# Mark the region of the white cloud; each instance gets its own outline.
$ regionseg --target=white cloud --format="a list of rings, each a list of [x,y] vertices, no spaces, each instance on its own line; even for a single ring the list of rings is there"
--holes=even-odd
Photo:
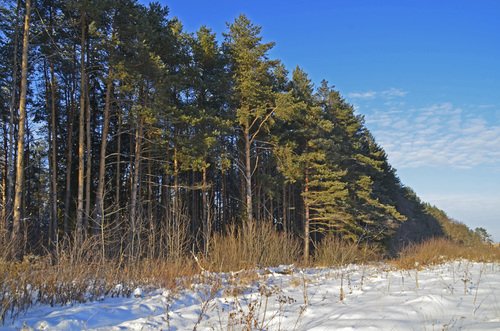
[[[348,97],[354,99],[372,99],[376,97],[377,93],[378,92],[372,91],[368,91],[364,92],[353,92],[348,94]]]
[[[390,161],[397,169],[427,166],[442,166],[460,168],[469,168],[480,165],[486,165],[500,168],[500,123],[492,123],[487,121],[484,113],[480,112],[475,108],[464,110],[449,103],[440,103],[421,108],[408,110],[398,109],[393,109],[389,112],[381,111],[365,114],[367,126],[373,133],[375,137],[388,153]]]
[[[358,109],[365,117],[366,125],[378,142],[387,152],[391,165],[405,173],[409,180],[413,177],[412,187],[429,192],[427,194],[417,191],[423,200],[434,204],[448,212],[450,216],[464,222],[471,228],[479,226],[485,227],[498,242],[500,238],[500,226],[498,222],[500,195],[490,187],[496,187],[500,176],[500,105],[465,105],[457,106],[450,102],[438,103],[419,108],[408,106],[405,92],[390,89],[383,93],[378,91],[372,99],[358,100],[361,105]],[[403,182],[407,182],[407,178],[402,178]],[[483,175],[489,178],[485,181]],[[419,175],[426,178],[419,179]]]
[[[362,92],[352,92],[347,94],[348,98],[355,99],[360,99],[369,100],[377,98],[381,98],[389,100],[396,98],[400,98],[406,96],[408,92],[398,88],[391,88],[381,91],[375,91],[371,90]]]
[[[385,97],[388,98],[403,97],[407,95],[408,93],[408,92],[401,89],[395,88],[390,88],[390,89],[383,91],[380,94]]]

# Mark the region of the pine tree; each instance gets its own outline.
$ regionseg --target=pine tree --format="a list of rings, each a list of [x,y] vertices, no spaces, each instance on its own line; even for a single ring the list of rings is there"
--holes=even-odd
[[[2,68],[2,78],[4,86],[3,94],[8,90],[8,94],[4,96],[4,101],[8,106],[8,111],[4,111],[3,117],[9,118],[4,125],[4,144],[5,148],[4,173],[4,198],[3,218],[6,230],[10,232],[10,226],[12,221],[14,196],[15,172],[16,148],[16,134],[15,136],[17,114],[16,110],[19,104],[19,59],[20,41],[22,17],[21,13],[22,7],[21,0],[16,3],[9,6],[5,3],[6,7],[1,7],[2,20],[0,20],[2,25],[0,31],[2,31],[2,62],[5,67]]]
[[[228,86],[228,79],[225,67],[226,61],[216,40],[215,34],[205,27],[201,27],[197,32],[192,45],[194,65],[193,67],[194,73],[192,82],[195,94],[191,106],[193,112],[190,114],[189,123],[195,129],[191,138],[190,162],[192,170],[201,172],[201,199],[202,211],[201,215],[202,233],[202,245],[204,253],[208,254],[210,238],[212,234],[213,225],[211,216],[212,212],[210,205],[209,187],[213,185],[213,179],[209,183],[208,175],[209,167],[213,168],[220,162],[220,158],[224,148],[224,136],[228,134],[230,125],[231,124],[224,111],[226,100],[225,94]]]
[[[101,142],[99,156],[99,163],[98,182],[95,201],[95,223],[94,232],[98,233],[103,231],[103,220],[105,216],[105,204],[104,200],[106,177],[106,160],[108,141],[108,137],[110,122],[112,97],[114,93],[114,72],[117,60],[116,49],[118,41],[116,34],[116,26],[117,16],[123,13],[123,3],[120,2],[116,8],[111,8],[109,11],[110,27],[105,27],[103,35],[106,41],[105,47],[107,51],[107,66],[106,89],[103,116],[103,120],[101,132]]]
[[[243,145],[242,150],[243,160],[241,165],[245,186],[245,191],[243,195],[245,203],[246,218],[251,222],[254,216],[253,207],[252,179],[253,169],[258,167],[257,160],[252,161],[252,151],[255,146],[256,139],[263,129],[271,122],[270,118],[274,110],[273,105],[274,95],[273,91],[271,70],[275,63],[267,58],[268,51],[273,47],[275,43],[262,43],[261,27],[252,24],[246,16],[240,15],[229,27],[229,32],[225,34],[225,41],[224,45],[230,60],[230,72],[232,76],[232,106],[236,111],[236,119],[241,131]]]
[[[79,242],[85,237],[87,229],[85,228],[84,219],[84,192],[85,156],[85,119],[86,105],[87,85],[86,60],[85,51],[87,47],[87,32],[88,26],[87,19],[86,6],[87,2],[85,1],[80,4],[80,51],[80,93],[78,129],[78,181],[77,198],[76,221],[76,234],[77,242]]]
[[[345,180],[349,194],[349,221],[350,226],[349,234],[353,240],[383,240],[405,217],[398,212],[389,199],[384,199],[385,203],[381,201],[381,192],[374,192],[375,183],[374,179],[381,180],[385,171],[389,171],[385,154],[375,143],[373,139],[364,126],[363,117],[355,115],[353,107],[345,102],[338,91],[328,87],[325,81],[318,95],[322,101],[325,114],[335,125],[331,135],[335,138],[336,150],[335,157],[330,161],[337,164],[346,171]]]
[[[28,60],[29,38],[30,27],[31,1],[27,0],[25,6],[25,13],[23,33],[22,59],[21,68],[21,81],[20,94],[19,117],[18,131],[17,148],[16,171],[16,180],[14,196],[13,227],[12,234],[13,250],[13,256],[19,258],[23,255],[22,248],[21,238],[22,224],[22,203],[24,179],[24,167],[25,163],[24,156],[26,116],[26,105],[28,84],[27,80],[28,72]]]
[[[288,102],[282,103],[279,114],[286,128],[276,151],[278,156],[282,160],[281,169],[287,179],[292,182],[297,181],[301,184],[304,209],[304,258],[306,262],[309,257],[309,251],[311,226],[312,224],[317,232],[325,226],[341,230],[346,229],[345,220],[346,216],[344,204],[347,194],[342,178],[346,173],[341,171],[332,160],[332,155],[336,150],[331,136],[333,128],[333,123],[325,117],[323,110],[317,103],[314,97],[312,84],[304,71],[297,67],[293,72],[292,89],[288,98]]]

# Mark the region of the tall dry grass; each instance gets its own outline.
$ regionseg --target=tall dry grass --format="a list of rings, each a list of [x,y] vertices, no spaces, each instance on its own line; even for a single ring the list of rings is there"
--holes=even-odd
[[[9,260],[8,255],[0,256],[0,322],[7,318],[14,318],[36,303],[55,305],[98,300],[106,296],[129,296],[136,287],[150,288],[157,287],[177,288],[177,282],[188,283],[190,278],[200,272],[199,264],[194,260],[185,243],[187,228],[175,227],[176,232],[170,227],[161,224],[156,228],[140,228],[134,249],[129,248],[126,238],[117,233],[113,236],[101,235],[92,236],[77,244],[69,240],[62,240],[54,250],[42,256],[27,255],[23,261]],[[246,224],[240,227],[230,226],[225,234],[216,234],[212,237],[211,250],[207,258],[201,262],[211,270],[220,271],[295,263],[301,256],[301,242],[290,234],[278,233],[270,223],[258,223]],[[108,238],[105,242],[102,237]]]
[[[489,244],[476,242],[474,245],[466,245],[454,242],[450,240],[442,238],[435,238],[419,244],[410,245],[404,249],[402,251],[397,259],[390,262],[397,267],[403,269],[409,269],[442,263],[458,259],[465,259],[478,262],[500,262],[500,248]]]
[[[212,271],[231,271],[249,268],[253,268],[261,266],[274,266],[282,264],[293,264],[300,260],[301,254],[301,243],[294,235],[281,232],[277,232],[271,222],[261,221],[257,224],[256,222],[245,222],[241,226],[231,225],[224,234],[216,234],[212,237],[211,248],[208,257],[205,262]]]
[[[197,260],[193,259],[191,248],[186,245],[189,231],[181,217],[177,223],[154,224],[139,229],[135,249],[129,249],[124,230],[120,233],[112,226],[103,230],[101,235],[90,237],[78,244],[63,239],[52,251],[40,256],[26,256],[23,261],[9,260],[9,240],[4,241],[0,256],[0,322],[8,318],[14,318],[34,304],[41,303],[53,305],[98,300],[106,296],[129,296],[136,287],[149,288],[154,287],[177,288],[178,283],[189,284],[193,277],[203,269],[214,271],[232,271],[285,264],[294,264],[302,261],[302,240],[294,235],[276,231],[272,223],[262,221],[229,226],[224,233],[214,234],[211,238],[208,255],[199,255]],[[418,245],[411,245],[402,251],[399,258],[391,261],[394,266],[405,269],[439,263],[460,258],[476,261],[500,261],[500,248],[485,244],[464,245],[443,239],[434,239]],[[353,263],[364,263],[381,260],[384,251],[378,246],[345,241],[331,235],[325,237],[315,248],[311,266],[341,266]]]
[[[148,288],[153,287],[175,288],[177,279],[184,277],[190,277],[197,273],[198,269],[191,259],[185,258],[180,258],[174,261],[166,259],[154,259],[144,258],[135,260],[117,257],[109,259],[103,256],[99,248],[99,240],[92,236],[78,245],[67,245],[53,253],[42,256],[25,256],[23,261],[14,261],[0,258],[0,323],[6,318],[15,318],[35,303],[40,303],[52,305],[99,300],[107,296],[129,296],[136,287]]]
[[[316,247],[314,251],[314,264],[318,266],[343,266],[355,263],[361,264],[380,260],[382,257],[382,249],[374,244],[361,243],[343,240],[333,235],[327,235]]]

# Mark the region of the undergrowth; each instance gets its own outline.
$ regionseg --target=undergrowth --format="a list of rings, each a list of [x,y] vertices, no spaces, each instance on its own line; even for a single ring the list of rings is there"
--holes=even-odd
[[[211,249],[207,259],[205,261],[211,271],[232,271],[257,267],[274,266],[281,264],[293,264],[300,260],[301,256],[301,248],[302,242],[291,234],[276,232],[271,222],[263,222],[258,224],[246,222],[241,226],[229,226],[226,233],[215,235],[212,240]]]
[[[362,264],[381,260],[383,250],[375,244],[361,243],[350,241],[346,241],[332,235],[328,235],[318,244],[314,251],[314,265],[327,267],[328,266],[344,266],[350,264]]]
[[[494,246],[486,243],[477,243],[473,245],[466,245],[455,242],[448,239],[439,238],[435,238],[419,244],[410,245],[401,251],[399,257],[390,262],[399,269],[407,269],[420,268],[425,266],[438,264],[459,259],[464,259],[477,262],[500,262],[500,248]]]
[[[93,249],[94,244],[92,240],[87,240],[76,248],[57,251],[57,261],[53,255],[48,254],[44,256],[25,256],[22,261],[10,261],[0,256],[0,323],[8,317],[13,319],[36,303],[48,304],[52,306],[99,300],[107,296],[130,296],[136,287],[147,288],[159,287],[175,289],[177,279],[190,277],[199,271],[192,260],[186,258],[173,261],[167,261],[159,259],[142,259],[135,261],[125,261],[119,258],[109,259],[103,259],[98,250]]]
[[[210,242],[210,251],[206,256],[192,252],[173,259],[167,259],[163,257],[141,257],[132,259],[123,255],[111,258],[103,257],[97,240],[90,238],[79,245],[65,245],[66,249],[59,248],[54,252],[40,256],[28,255],[21,261],[8,260],[6,256],[0,256],[0,323],[7,318],[14,319],[34,304],[39,303],[53,305],[68,304],[102,299],[107,296],[130,296],[136,288],[169,288],[173,290],[188,286],[201,271],[236,271],[235,276],[254,281],[253,275],[243,277],[245,270],[283,264],[294,264],[300,267],[314,267],[341,266],[353,263],[368,263],[382,261],[383,250],[378,246],[343,241],[333,236],[327,236],[315,247],[312,261],[306,265],[301,262],[301,242],[292,236],[274,231],[272,224],[247,225],[229,227],[226,233],[213,236]],[[487,244],[466,245],[443,239],[434,239],[423,243],[406,247],[398,258],[387,261],[395,267],[402,269],[411,269],[458,259],[482,262],[500,262],[500,248]],[[230,294],[235,295],[243,288],[239,281]]]

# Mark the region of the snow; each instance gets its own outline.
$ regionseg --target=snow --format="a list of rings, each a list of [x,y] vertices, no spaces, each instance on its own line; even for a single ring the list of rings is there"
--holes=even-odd
[[[133,292],[133,296],[137,298],[139,298],[143,296],[143,292],[141,288],[136,288]]]
[[[354,265],[336,269],[308,269],[302,270],[287,266],[272,269],[234,273],[205,273],[195,280],[189,289],[174,291],[159,289],[151,291],[137,288],[130,298],[106,298],[101,301],[69,306],[36,306],[14,321],[7,320],[0,330],[75,330],[240,330],[249,327],[254,330],[490,330],[500,330],[500,263],[474,263],[466,261],[456,261],[420,270],[397,270],[387,265],[366,266]]]

